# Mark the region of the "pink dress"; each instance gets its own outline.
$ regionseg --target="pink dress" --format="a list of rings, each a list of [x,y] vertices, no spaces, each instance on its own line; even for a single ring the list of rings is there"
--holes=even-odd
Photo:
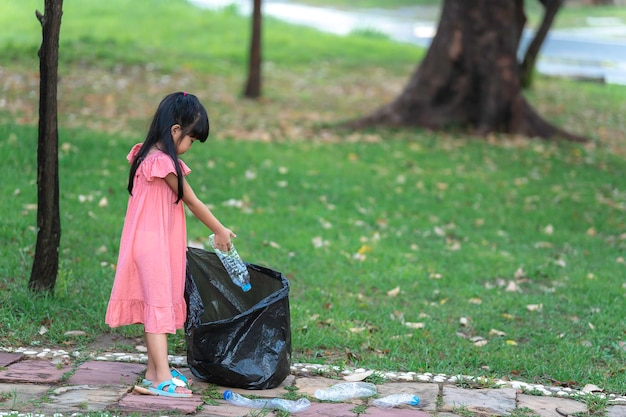
[[[184,298],[184,289],[186,266],[186,226],[183,202],[175,203],[177,196],[163,179],[170,173],[176,174],[174,163],[168,155],[158,150],[147,155],[137,170],[132,194],[129,198],[120,244],[120,248],[115,278],[106,314],[106,323],[112,327],[133,324],[144,324],[145,331],[151,333],[176,333],[177,329],[183,328],[186,317],[186,304]],[[126,157],[131,162],[142,145],[137,143]],[[182,175],[187,175],[191,170],[179,159]]]

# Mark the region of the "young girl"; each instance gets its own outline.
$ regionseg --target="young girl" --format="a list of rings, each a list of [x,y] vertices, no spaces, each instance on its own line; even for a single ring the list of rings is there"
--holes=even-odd
[[[195,96],[184,92],[167,95],[161,102],[155,114],[145,141],[133,147],[127,158],[131,164],[128,187],[130,195],[122,233],[116,274],[106,314],[106,323],[112,327],[139,323],[144,325],[148,362],[144,383],[153,393],[164,396],[189,397],[193,394],[186,385],[186,378],[169,367],[167,334],[183,328],[186,317],[186,306],[184,295],[187,244],[184,202],[193,214],[215,234],[215,248],[226,251],[230,250],[233,232],[224,226],[196,196],[184,177],[191,171],[178,156],[189,150],[195,141],[205,142],[209,133],[209,120],[205,109]]]

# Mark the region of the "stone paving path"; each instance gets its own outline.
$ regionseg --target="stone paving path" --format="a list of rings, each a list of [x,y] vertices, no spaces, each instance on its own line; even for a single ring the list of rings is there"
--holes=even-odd
[[[205,403],[202,394],[210,385],[193,379],[188,368],[178,368],[192,381],[193,397],[181,399],[138,394],[133,392],[133,387],[145,372],[145,365],[141,363],[121,362],[89,359],[85,361],[61,361],[35,357],[13,352],[0,352],[0,416],[34,416],[121,415],[190,415],[202,417],[226,417],[251,416],[256,410],[232,405],[222,400],[213,401],[217,405]],[[438,416],[442,417],[473,416],[556,417],[586,415],[587,409],[583,402],[568,398],[529,395],[510,387],[491,389],[465,389],[448,383],[400,382],[387,382],[377,386],[379,397],[397,393],[411,393],[420,396],[420,405],[416,408],[408,407],[383,410],[367,404],[367,400],[355,399],[340,403],[319,402],[314,399],[316,389],[325,388],[342,381],[309,374],[305,375],[290,375],[280,386],[270,390],[252,391],[231,389],[235,392],[266,398],[281,397],[287,393],[286,386],[297,387],[299,393],[307,394],[312,400],[310,407],[294,415],[301,417],[419,417]],[[626,417],[626,401],[611,401],[605,411],[607,417]],[[228,388],[219,387],[220,394]],[[270,410],[268,416],[277,415]]]

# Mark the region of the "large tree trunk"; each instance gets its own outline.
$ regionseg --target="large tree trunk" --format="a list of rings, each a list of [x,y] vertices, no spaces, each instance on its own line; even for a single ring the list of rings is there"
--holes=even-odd
[[[42,26],[42,44],[39,51],[40,65],[40,92],[39,115],[38,148],[37,156],[38,172],[37,176],[38,196],[37,224],[38,230],[35,255],[28,288],[38,291],[46,290],[53,291],[58,274],[59,252],[61,230],[59,208],[58,142],[57,107],[57,77],[59,40],[62,11],[62,0],[45,0],[45,15],[35,12]]]
[[[352,127],[360,128],[378,125],[397,126],[418,126],[436,130],[453,127],[471,130],[473,134],[484,135],[497,132],[544,138],[561,137],[584,142],[584,138],[562,131],[539,116],[521,94],[517,51],[526,19],[522,0],[491,1],[487,0],[445,0],[437,32],[426,55],[399,96],[392,102],[382,107],[370,115],[351,123]]]
[[[244,97],[249,98],[259,98],[261,94],[261,35],[262,13],[261,15],[262,0],[253,0],[252,33],[251,32],[250,51],[248,77],[244,93]]]

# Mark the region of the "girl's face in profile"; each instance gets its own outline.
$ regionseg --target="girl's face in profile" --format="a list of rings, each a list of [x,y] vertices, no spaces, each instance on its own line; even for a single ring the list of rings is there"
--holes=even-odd
[[[174,125],[172,128],[172,136],[174,143],[176,147],[176,151],[179,156],[183,154],[190,149],[193,143],[197,139],[188,135],[182,136],[182,128],[178,125]]]
[[[196,139],[188,135],[187,135],[182,138],[178,140],[175,140],[177,154],[180,155],[184,154],[186,151],[190,149],[193,143]]]

